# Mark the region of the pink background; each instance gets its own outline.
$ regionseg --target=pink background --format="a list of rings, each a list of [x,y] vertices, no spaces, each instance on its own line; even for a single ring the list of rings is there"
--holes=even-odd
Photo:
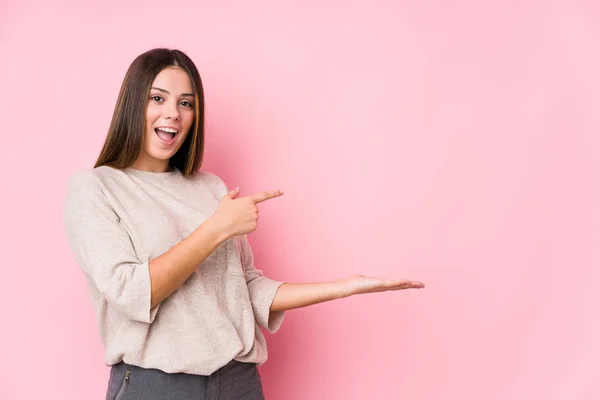
[[[365,295],[289,312],[281,331],[267,338],[271,357],[262,369],[267,399],[306,400],[335,399],[600,400],[600,199],[598,150],[600,146],[600,8],[597,1],[274,1],[189,1],[21,2],[4,0],[0,6],[0,53],[2,144],[2,253],[0,399],[103,399],[109,370],[102,363],[102,351],[85,283],[67,245],[62,225],[62,207],[66,180],[74,170],[91,167],[103,142],[122,78],[133,57],[153,47],[166,46],[184,49],[196,62],[205,83],[208,137],[205,169],[217,173],[231,185],[241,185],[243,193],[283,187],[287,195],[262,206],[260,228],[251,238],[258,264],[270,277],[292,281],[330,280],[352,273],[422,280],[426,290]]]

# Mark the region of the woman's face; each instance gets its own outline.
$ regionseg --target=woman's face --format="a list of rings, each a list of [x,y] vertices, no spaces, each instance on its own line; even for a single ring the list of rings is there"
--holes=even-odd
[[[179,67],[167,67],[157,75],[151,87],[146,115],[146,130],[144,134],[142,150],[133,168],[155,172],[166,172],[169,167],[169,160],[178,150],[186,139],[194,119],[194,97],[190,80],[187,73]]]

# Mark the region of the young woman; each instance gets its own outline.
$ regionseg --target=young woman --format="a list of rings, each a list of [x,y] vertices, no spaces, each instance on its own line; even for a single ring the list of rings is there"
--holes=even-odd
[[[265,362],[267,355],[265,339],[259,326],[273,333],[281,326],[284,311],[362,293],[425,287],[421,282],[386,280],[353,275],[337,281],[318,283],[283,283],[266,278],[254,265],[252,252],[246,236],[257,228],[259,204],[284,195],[279,189],[240,197],[240,188],[229,190],[221,179],[212,173],[201,171],[204,145],[204,99],[201,78],[193,62],[181,50],[153,49],[137,57],[128,70],[121,88],[106,140],[94,168],[75,172],[69,180],[65,208],[65,226],[73,253],[86,278],[105,351],[104,362],[111,367],[106,399],[227,399],[264,399],[263,390],[257,366]]]

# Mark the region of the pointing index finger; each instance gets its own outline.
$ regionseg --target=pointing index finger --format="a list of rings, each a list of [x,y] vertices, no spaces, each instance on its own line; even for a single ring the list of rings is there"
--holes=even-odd
[[[279,197],[284,194],[282,190],[277,190],[275,191],[268,191],[258,194],[252,195],[250,196],[253,201],[257,204],[273,198]]]

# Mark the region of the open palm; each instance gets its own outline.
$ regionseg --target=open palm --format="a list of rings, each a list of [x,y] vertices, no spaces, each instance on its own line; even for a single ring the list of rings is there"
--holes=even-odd
[[[343,284],[347,291],[348,295],[389,291],[396,290],[425,288],[422,282],[406,280],[395,280],[373,277],[369,277],[358,274],[354,274],[342,279]]]

